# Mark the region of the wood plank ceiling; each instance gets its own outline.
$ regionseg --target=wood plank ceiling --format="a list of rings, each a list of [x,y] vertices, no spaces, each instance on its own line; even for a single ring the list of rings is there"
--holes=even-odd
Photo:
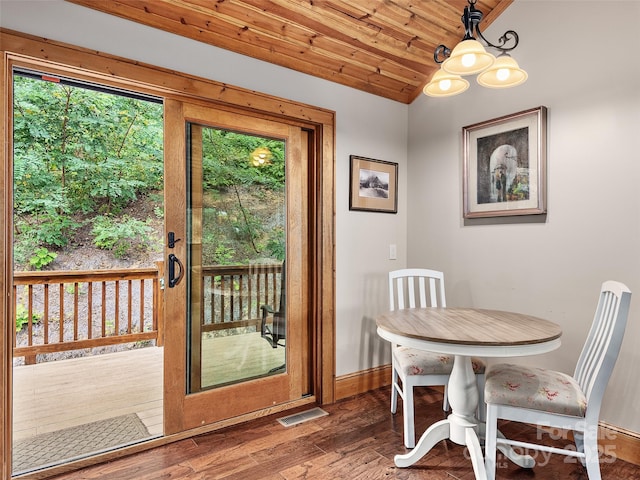
[[[434,49],[441,43],[453,48],[465,33],[460,19],[467,0],[146,0],[66,0],[74,3],[311,75],[407,104],[414,100],[439,66],[433,60]],[[513,0],[478,0],[475,6],[485,14],[481,26],[482,31],[511,4]]]

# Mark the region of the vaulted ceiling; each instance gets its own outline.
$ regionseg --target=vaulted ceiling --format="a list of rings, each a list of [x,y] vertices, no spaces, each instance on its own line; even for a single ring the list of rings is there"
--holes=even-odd
[[[451,48],[463,38],[464,30],[460,17],[468,0],[146,0],[66,0],[74,3],[242,54],[407,104],[414,100],[439,66],[434,62],[433,53],[437,45],[444,44]],[[485,28],[511,4],[513,0],[477,0],[476,7],[485,14],[480,29]]]

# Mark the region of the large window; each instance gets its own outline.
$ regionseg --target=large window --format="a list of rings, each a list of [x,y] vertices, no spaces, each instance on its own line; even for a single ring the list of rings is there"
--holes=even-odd
[[[14,310],[15,332],[13,354],[13,450],[12,473],[16,475],[132,443],[162,434],[162,417],[153,411],[162,407],[162,352],[158,347],[158,273],[154,263],[163,259],[164,221],[163,103],[157,99],[25,70],[15,70],[13,80],[13,206]]]

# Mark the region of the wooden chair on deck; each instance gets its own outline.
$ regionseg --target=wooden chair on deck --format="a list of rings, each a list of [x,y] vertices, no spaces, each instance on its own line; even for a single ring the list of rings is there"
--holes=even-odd
[[[281,284],[279,308],[276,311],[271,305],[263,305],[260,307],[262,312],[261,329],[261,335],[270,343],[273,348],[282,347],[286,346],[283,342],[286,338],[286,273],[285,263],[283,261],[281,273]],[[271,322],[268,323],[269,317],[271,317]]]

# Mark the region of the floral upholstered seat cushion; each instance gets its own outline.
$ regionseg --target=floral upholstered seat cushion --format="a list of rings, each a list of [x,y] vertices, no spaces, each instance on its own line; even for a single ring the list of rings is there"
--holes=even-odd
[[[514,406],[554,413],[581,417],[585,415],[587,403],[586,398],[577,382],[571,376],[556,371],[510,364],[499,364],[491,367],[486,375],[485,388],[485,399],[486,403]]]
[[[451,355],[429,352],[416,349],[409,347],[399,346],[394,349],[393,354],[396,360],[397,369],[405,375],[429,375],[450,374],[453,366],[454,355]],[[484,373],[485,369],[485,363],[480,359],[472,358],[472,365],[475,373]]]

